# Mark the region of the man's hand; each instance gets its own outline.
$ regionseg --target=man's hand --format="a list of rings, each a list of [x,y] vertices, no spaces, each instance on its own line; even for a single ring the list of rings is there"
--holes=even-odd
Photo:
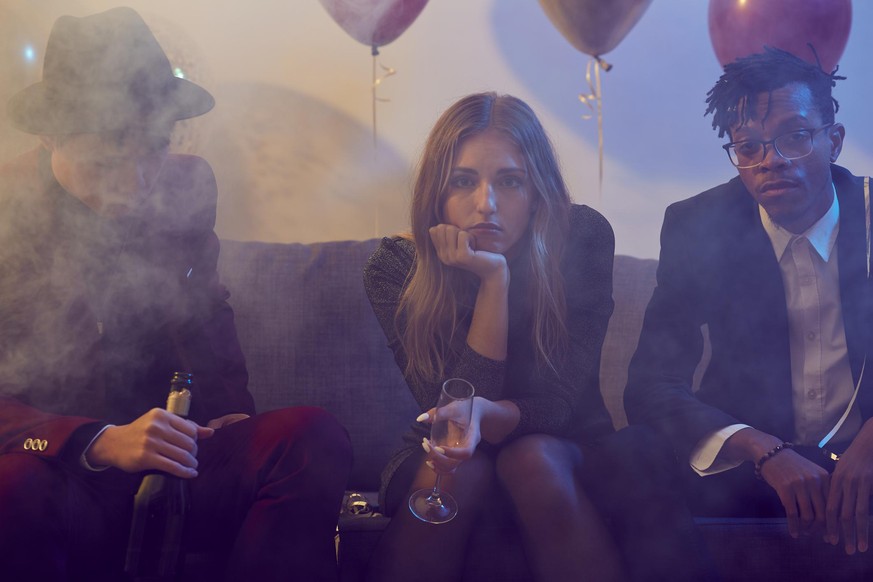
[[[509,272],[505,258],[502,254],[476,250],[474,236],[452,225],[440,224],[429,228],[430,237],[440,261],[447,266],[454,267],[469,271],[484,279],[490,276]]]
[[[873,481],[873,424],[868,420],[838,462],[831,479],[831,484],[827,502],[827,532],[826,541],[834,545],[838,544],[841,532],[844,542],[844,547],[847,554],[852,554],[856,551],[866,552],[868,548],[869,503]]]
[[[797,538],[801,532],[824,531],[826,524],[826,502],[828,495],[830,477],[827,471],[787,447],[765,461],[761,467],[761,476],[776,492],[786,512],[789,532],[792,537]],[[738,431],[726,440],[722,451],[727,461],[740,462],[747,460],[756,463],[766,454],[782,443],[781,439],[750,427],[746,427]]]
[[[112,466],[127,472],[135,472],[147,470],[158,470],[183,478],[197,477],[197,439],[211,437],[215,429],[200,426],[193,422],[162,409],[154,408],[128,425],[107,427],[86,452],[86,459],[90,465]]]
[[[207,428],[219,429],[239,421],[251,417],[247,414],[241,413],[232,413],[210,420],[207,424]]]
[[[830,476],[827,471],[790,449],[786,449],[767,460],[761,467],[761,476],[776,492],[785,508],[789,532],[792,537],[796,538],[802,533],[824,532],[826,524],[826,501],[828,494]]]

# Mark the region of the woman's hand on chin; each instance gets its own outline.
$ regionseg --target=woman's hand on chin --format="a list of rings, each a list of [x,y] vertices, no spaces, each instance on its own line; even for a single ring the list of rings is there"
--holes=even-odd
[[[508,271],[506,259],[502,254],[480,250],[476,250],[475,236],[455,226],[447,224],[440,224],[429,228],[431,240],[440,261],[447,266],[454,267],[469,271],[475,274],[481,279],[489,279],[495,276],[505,275]]]

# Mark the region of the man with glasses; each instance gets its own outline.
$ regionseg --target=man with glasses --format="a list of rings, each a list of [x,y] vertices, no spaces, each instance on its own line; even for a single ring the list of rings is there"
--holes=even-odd
[[[630,366],[625,403],[630,422],[651,424],[670,438],[680,456],[702,479],[689,472],[689,502],[697,516],[787,516],[790,535],[813,534],[851,554],[868,549],[868,518],[873,468],[873,369],[863,374],[873,323],[869,274],[869,211],[865,209],[865,180],[836,165],[846,131],[833,117],[838,106],[830,91],[839,77],[781,50],[769,49],[730,63],[706,99],[715,130],[731,139],[724,147],[739,174],[735,179],[667,208],[663,224],[657,286],[647,310],[639,345]],[[702,357],[706,330],[713,352],[697,392],[692,391],[692,377]]]

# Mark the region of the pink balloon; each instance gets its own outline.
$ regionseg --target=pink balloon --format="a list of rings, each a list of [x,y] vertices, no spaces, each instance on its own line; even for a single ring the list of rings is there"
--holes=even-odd
[[[814,64],[815,58],[807,43],[811,43],[814,47],[824,70],[829,73],[835,68],[846,46],[851,25],[852,13],[851,0],[710,0],[708,21],[710,37],[718,60],[723,66],[739,57],[761,52],[764,45],[780,48]]]
[[[540,0],[541,6],[557,30],[579,51],[594,56],[600,56],[614,49],[637,23],[652,0]]]
[[[374,47],[383,46],[395,40],[407,29],[423,10],[428,0],[320,0],[321,3],[335,21],[354,39],[368,46]]]

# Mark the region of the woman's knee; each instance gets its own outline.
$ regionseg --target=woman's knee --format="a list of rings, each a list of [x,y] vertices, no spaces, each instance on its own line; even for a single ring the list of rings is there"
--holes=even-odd
[[[477,450],[471,458],[461,463],[452,474],[444,474],[441,480],[441,488],[452,494],[460,503],[480,505],[492,496],[496,481],[493,459],[490,455]],[[410,491],[433,486],[436,475],[430,468],[422,464]]]
[[[574,473],[582,461],[581,451],[570,442],[550,435],[535,434],[522,437],[503,447],[497,457],[496,470],[501,484],[516,498],[529,496],[535,493],[540,502],[566,503],[576,492]]]

